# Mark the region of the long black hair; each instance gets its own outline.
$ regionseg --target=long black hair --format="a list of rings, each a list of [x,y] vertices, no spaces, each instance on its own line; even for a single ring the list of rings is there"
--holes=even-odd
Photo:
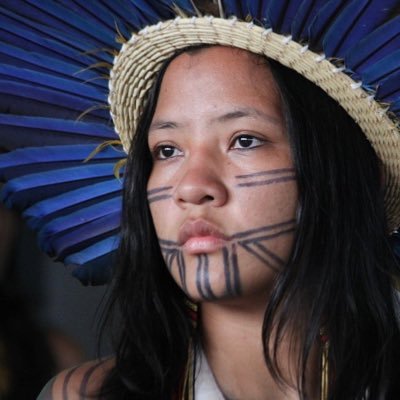
[[[400,335],[396,317],[393,281],[400,274],[390,246],[384,212],[382,176],[379,160],[361,130],[345,111],[318,88],[293,71],[272,61],[267,61],[280,90],[299,188],[298,226],[292,254],[287,266],[280,273],[266,309],[262,335],[264,339],[266,364],[278,382],[283,381],[279,363],[279,344],[282,337],[288,335],[292,338],[298,369],[298,382],[302,400],[307,398],[305,380],[307,360],[322,327],[329,338],[330,386],[330,399],[345,400],[362,400],[368,392],[370,399],[400,397],[397,375],[400,353]],[[146,186],[153,165],[147,142],[147,133],[153,115],[162,78],[170,60],[163,67],[151,92],[128,157],[125,176],[120,255],[109,315],[117,313],[120,332],[117,338],[116,364],[103,386],[104,399],[171,399],[176,392],[185,371],[190,341],[196,334],[188,314],[186,296],[171,278],[160,251],[147,201]]]

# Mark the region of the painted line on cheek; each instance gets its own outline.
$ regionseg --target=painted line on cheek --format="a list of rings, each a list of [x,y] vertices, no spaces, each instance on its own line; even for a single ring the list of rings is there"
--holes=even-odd
[[[249,237],[257,234],[271,231],[282,228],[289,225],[293,226],[293,230],[296,222],[295,218],[284,222],[266,226],[259,228],[252,229],[245,231],[240,232],[236,234],[232,235],[230,239],[240,239],[244,238],[245,239]]]
[[[154,203],[154,202],[163,200],[167,199],[172,198],[172,195],[162,195],[158,196],[155,196],[151,198],[148,198],[148,202],[149,204]]]
[[[260,186],[264,186],[281,183],[296,180],[296,178],[293,174],[293,176],[282,177],[280,178],[276,178],[268,180],[250,182],[246,182],[242,183],[236,185],[236,187],[249,187]]]
[[[232,294],[231,277],[230,270],[229,253],[227,248],[225,246],[223,249],[223,258],[224,268],[226,283],[227,292],[228,294]]]
[[[241,294],[241,285],[239,271],[237,253],[236,246],[234,243],[232,246],[231,263],[232,261],[233,273],[234,293],[234,294],[239,295]]]
[[[172,246],[174,247],[173,250],[176,250],[178,246],[178,243],[170,240],[166,240],[164,239],[158,238],[159,244],[162,246],[168,247]]]
[[[211,288],[209,277],[209,269],[208,258],[206,254],[202,254],[198,256],[198,266],[196,274],[196,282],[197,288],[201,296],[205,299],[211,300],[216,298]]]
[[[168,199],[172,197],[172,194],[166,193],[162,193],[164,192],[168,192],[174,187],[170,186],[165,186],[167,187],[161,187],[152,189],[147,191],[147,195],[148,201],[149,204],[154,202],[163,200]]]
[[[254,256],[265,264],[272,269],[276,271],[278,270],[278,268],[270,263],[270,261],[257,251],[252,248],[251,245],[250,245],[243,243],[239,243],[246,251]]]
[[[209,274],[209,260],[207,256],[206,255],[202,255],[204,256],[204,268],[203,272],[204,278],[204,285],[206,289],[207,293],[209,299],[213,299],[216,297],[215,296],[212,291],[210,283]]]
[[[172,189],[172,186],[165,186],[167,187],[162,187],[151,189],[147,191],[147,196],[149,196],[165,191]]]
[[[196,274],[196,285],[199,293],[201,297],[206,298],[206,296],[204,292],[203,293],[202,282],[202,271],[203,267],[202,262],[202,257],[201,255],[197,257],[198,262]]]
[[[263,253],[274,261],[281,266],[283,266],[285,263],[282,259],[273,252],[268,249],[260,243],[255,243],[255,246]]]
[[[187,292],[186,278],[186,267],[184,259],[183,254],[180,250],[178,253],[177,251],[177,258],[179,274],[183,290],[186,292]]]
[[[283,173],[293,173],[295,172],[294,168],[281,168],[283,169],[278,169],[272,170],[262,171],[254,173],[242,175],[235,176],[235,178],[239,179],[243,179],[256,177],[268,175],[273,175]]]

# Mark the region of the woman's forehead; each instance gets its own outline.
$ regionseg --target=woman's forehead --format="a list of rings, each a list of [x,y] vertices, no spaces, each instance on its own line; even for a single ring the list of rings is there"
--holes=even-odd
[[[243,50],[219,46],[214,46],[183,53],[178,56],[171,62],[166,71],[161,84],[156,112],[170,109],[179,104],[183,112],[189,102],[193,113],[199,109],[207,109],[219,108],[224,104],[229,105],[231,109],[254,108],[259,109],[266,105],[274,107],[279,119],[281,106],[278,88],[266,59],[261,61],[260,57]],[[208,107],[204,107],[203,101],[207,101]]]

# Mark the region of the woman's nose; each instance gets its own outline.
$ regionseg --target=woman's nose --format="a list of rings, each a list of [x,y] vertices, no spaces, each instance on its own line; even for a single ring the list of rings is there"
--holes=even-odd
[[[223,206],[226,202],[228,198],[228,193],[227,188],[221,176],[222,171],[218,169],[216,165],[211,165],[205,160],[202,162],[192,162],[188,161],[187,165],[181,166],[184,170],[182,173],[181,178],[175,190],[174,197],[175,202],[181,207],[186,207],[190,205],[207,205],[215,207]]]

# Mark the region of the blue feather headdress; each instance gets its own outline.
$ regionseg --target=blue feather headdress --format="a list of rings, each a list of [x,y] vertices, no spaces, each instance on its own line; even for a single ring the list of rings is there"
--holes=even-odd
[[[365,132],[383,162],[388,177],[386,205],[392,229],[400,225],[400,17],[398,0],[229,0],[209,1],[211,9],[206,11],[192,0],[87,0],[27,0],[18,2],[6,0],[0,4],[0,148],[0,180],[4,182],[0,197],[5,204],[20,211],[38,235],[40,245],[48,254],[70,266],[74,275],[86,284],[103,283],[109,279],[114,254],[117,249],[121,203],[121,181],[116,178],[116,165],[121,166],[126,155],[119,145],[114,123],[126,150],[148,89],[161,63],[178,48],[198,43],[228,44],[232,37],[246,35],[252,51],[265,54],[293,68],[322,87],[327,93],[338,100]],[[120,71],[125,68],[137,80],[132,110],[135,115],[128,118],[116,104],[124,102],[124,91],[119,87]],[[197,27],[207,25],[217,31],[217,36],[206,35],[177,44],[185,31],[196,32]],[[347,91],[342,101],[323,76],[321,83],[313,76],[323,70],[335,84]],[[164,31],[169,29],[179,40],[165,39]],[[151,49],[144,58],[141,48],[143,44]],[[144,74],[151,58],[151,73]],[[157,45],[157,52],[150,46],[153,39]],[[108,99],[111,103],[113,120],[110,116]],[[222,31],[226,31],[227,39],[223,39]],[[109,141],[111,146],[100,146]],[[109,93],[110,68],[112,72]]]

